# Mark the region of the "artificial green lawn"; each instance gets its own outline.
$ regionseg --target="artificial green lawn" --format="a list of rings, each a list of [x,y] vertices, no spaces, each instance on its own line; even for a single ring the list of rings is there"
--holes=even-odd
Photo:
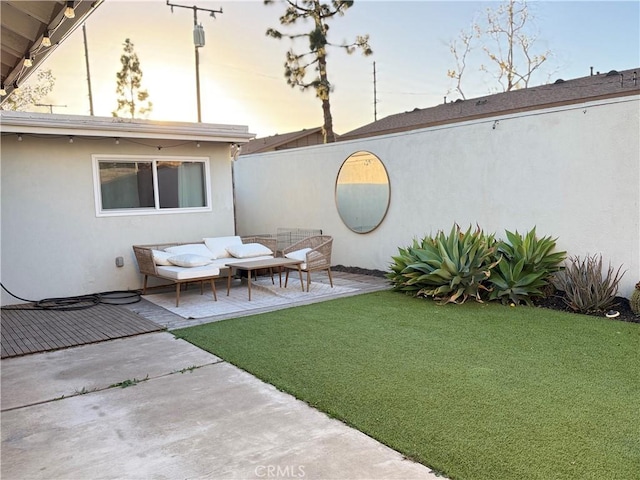
[[[537,308],[468,303],[443,306],[388,290],[174,331],[177,336],[211,352],[441,473],[453,479],[640,479],[640,325]]]

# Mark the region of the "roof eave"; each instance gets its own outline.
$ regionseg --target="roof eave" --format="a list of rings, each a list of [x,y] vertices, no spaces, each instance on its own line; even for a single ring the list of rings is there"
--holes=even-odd
[[[5,132],[16,133],[52,135],[67,135],[93,137],[143,138],[156,139],[204,141],[226,143],[246,143],[256,135],[249,132],[247,126],[219,124],[173,122],[161,122],[135,119],[58,115],[35,113],[0,111],[1,130]]]

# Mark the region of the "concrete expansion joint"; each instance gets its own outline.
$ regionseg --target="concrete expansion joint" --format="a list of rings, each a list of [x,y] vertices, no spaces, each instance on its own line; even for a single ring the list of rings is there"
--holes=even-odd
[[[45,404],[79,396],[100,392],[116,388],[126,388],[134,386],[141,383],[178,374],[190,373],[197,369],[208,366],[227,362],[221,359],[215,359],[217,360],[199,365],[194,365],[177,370],[150,377],[148,373],[144,378],[135,378],[128,379],[102,387],[97,387],[91,388],[83,387],[69,394],[64,394],[58,397],[8,408],[0,408],[0,413],[8,412]]]

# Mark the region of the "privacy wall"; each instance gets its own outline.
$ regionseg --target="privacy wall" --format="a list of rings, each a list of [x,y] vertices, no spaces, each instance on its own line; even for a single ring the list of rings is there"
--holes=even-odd
[[[274,232],[277,227],[319,228],[334,238],[332,264],[386,270],[398,248],[411,244],[412,240],[442,230],[449,231],[454,222],[465,228],[477,224],[485,231],[504,238],[504,229],[526,232],[535,226],[539,235],[557,237],[557,247],[571,255],[602,254],[604,261],[626,270],[619,293],[628,297],[640,276],[640,97],[632,96],[459,123],[352,141],[240,157],[234,164],[237,234]],[[335,197],[336,178],[343,162],[353,153],[360,150],[374,153],[386,166],[390,183],[390,204],[385,218],[378,228],[366,234],[355,233],[344,225],[336,208]]]

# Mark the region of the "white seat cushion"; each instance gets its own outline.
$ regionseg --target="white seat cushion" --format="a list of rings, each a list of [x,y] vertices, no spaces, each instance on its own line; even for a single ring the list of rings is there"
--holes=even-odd
[[[173,280],[184,280],[206,278],[219,276],[221,270],[217,267],[214,267],[210,265],[187,268],[175,266],[157,266],[156,270],[159,276]]]
[[[285,254],[285,257],[291,259],[303,261],[306,261],[306,254],[312,250],[311,248],[305,248],[298,250]]]
[[[227,251],[227,247],[234,245],[242,244],[242,240],[240,236],[229,236],[225,237],[212,237],[204,238],[204,244],[209,250],[212,254],[212,259],[227,258],[231,257],[231,254]]]

